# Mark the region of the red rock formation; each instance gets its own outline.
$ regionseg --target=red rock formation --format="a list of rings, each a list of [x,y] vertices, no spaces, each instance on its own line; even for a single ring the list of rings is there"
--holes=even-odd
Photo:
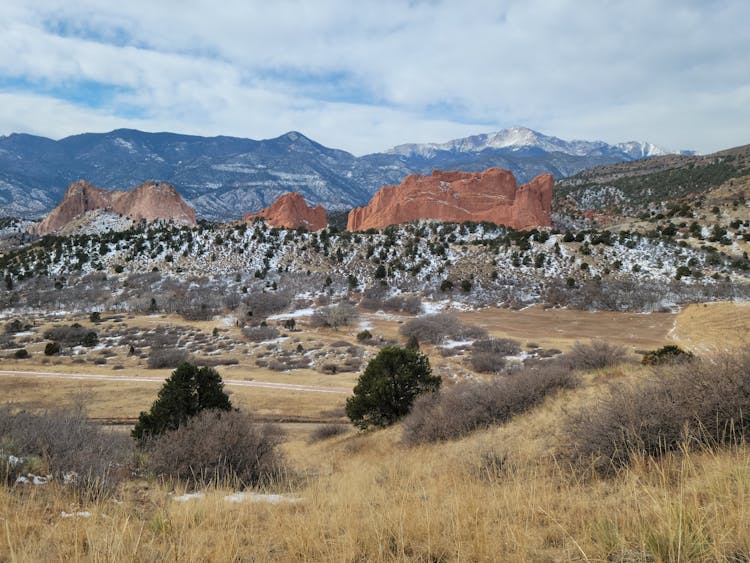
[[[296,192],[290,192],[282,195],[276,199],[272,205],[254,214],[246,214],[242,217],[245,221],[250,222],[257,218],[263,218],[270,226],[275,227],[296,229],[302,227],[310,231],[321,230],[327,226],[327,217],[325,209],[319,205],[313,208],[307,205],[302,195]]]
[[[353,209],[348,216],[347,229],[353,232],[373,228],[380,229],[392,224],[398,224],[423,219],[430,219],[449,222],[488,221],[518,229],[551,226],[551,205],[553,185],[552,174],[543,174],[519,188],[512,173],[498,168],[491,168],[479,173],[434,171],[431,176],[409,175],[399,186],[387,186],[378,191],[367,206]]]
[[[170,220],[181,225],[196,225],[195,211],[182,199],[173,186],[165,183],[149,181],[130,191],[111,191],[98,188],[83,180],[79,180],[69,186],[61,203],[46,216],[33,230],[38,234],[43,235],[59,230],[72,220],[92,210],[103,209],[124,215],[136,220],[145,219],[150,221],[158,219]]]

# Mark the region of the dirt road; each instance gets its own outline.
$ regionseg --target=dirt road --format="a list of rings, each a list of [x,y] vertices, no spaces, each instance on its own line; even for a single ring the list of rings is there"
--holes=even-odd
[[[24,371],[0,370],[0,376],[44,378],[49,379],[64,379],[134,383],[163,383],[166,379],[157,377],[142,377],[107,375]],[[347,394],[351,394],[351,389],[336,387],[326,387],[248,380],[230,380],[224,379],[224,384],[228,386],[268,388],[291,391]]]

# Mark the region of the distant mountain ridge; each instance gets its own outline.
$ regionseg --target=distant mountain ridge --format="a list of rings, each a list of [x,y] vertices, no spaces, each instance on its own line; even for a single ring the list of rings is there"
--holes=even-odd
[[[348,152],[323,146],[294,130],[274,139],[260,140],[223,136],[205,137],[165,132],[153,133],[124,129],[103,133],[87,133],[56,140],[25,134],[13,134],[0,138],[0,216],[41,217],[60,202],[68,185],[80,179],[108,189],[130,190],[150,179],[172,184],[183,198],[195,208],[199,217],[212,220],[231,220],[264,208],[286,192],[300,192],[308,203],[322,205],[329,210],[344,209],[366,204],[374,193],[384,186],[398,184],[410,173],[428,174],[437,169],[478,172],[494,166],[510,170],[521,184],[540,174],[551,173],[558,179],[595,166],[624,162],[657,154],[664,150],[647,143],[634,142],[611,145],[598,141],[565,141],[524,128],[517,127],[493,133],[473,136],[444,143],[400,146],[385,152],[356,157]]]
[[[616,155],[622,153],[633,159],[665,155],[673,152],[648,142],[633,141],[610,145],[601,141],[589,141],[581,140],[565,141],[559,138],[545,135],[524,127],[515,127],[492,133],[476,135],[443,143],[410,144],[400,145],[385,152],[392,154],[400,154],[406,156],[418,156],[432,158],[441,152],[478,152],[489,149],[532,147],[539,148],[546,152],[559,152],[573,156]]]

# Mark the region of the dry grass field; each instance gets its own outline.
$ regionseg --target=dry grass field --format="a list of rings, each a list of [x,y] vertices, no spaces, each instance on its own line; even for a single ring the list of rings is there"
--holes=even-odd
[[[702,352],[717,351],[745,347],[750,341],[750,303],[744,302],[720,302],[716,303],[692,304],[687,306],[676,319],[674,328],[669,334],[679,345]]]
[[[553,394],[538,406],[502,425],[481,430],[459,440],[409,447],[401,441],[402,425],[372,432],[350,432],[324,441],[308,441],[315,424],[289,423],[283,449],[289,473],[260,492],[282,494],[274,502],[226,500],[237,491],[221,485],[205,489],[200,497],[181,500],[182,485],[139,477],[127,480],[112,495],[88,499],[61,485],[0,487],[0,561],[571,561],[748,561],[750,553],[750,451],[745,445],[669,454],[657,461],[641,458],[615,476],[603,477],[591,472],[572,470],[565,461],[563,423],[567,413],[589,406],[614,382],[643,382],[652,372],[632,362],[582,374],[582,386]],[[484,326],[492,336],[516,338],[524,349],[530,343],[566,351],[576,342],[599,338],[635,350],[652,349],[674,341],[700,354],[719,345],[743,344],[749,321],[745,304],[690,305],[682,313],[641,315],[528,309],[523,311],[491,310],[457,314],[464,323]],[[37,380],[20,377],[2,377],[0,391],[5,401],[32,410],[85,398],[91,417],[134,416],[152,402],[159,384]],[[230,387],[232,401],[242,409],[270,419],[341,420],[344,395]],[[238,365],[217,368],[223,377],[353,387],[357,373],[324,374],[313,369],[273,372],[254,365],[257,349],[236,356]],[[27,361],[8,362],[6,369],[167,375],[170,370],[148,370],[134,362],[123,370],[88,364],[42,364],[37,354]],[[345,340],[354,346],[359,326],[337,330],[302,328],[295,336],[303,346]],[[364,315],[361,320],[386,339],[399,339],[399,326],[410,317]],[[435,346],[422,346],[436,367],[467,370],[465,357],[442,357]],[[146,326],[153,318],[126,319],[131,326]],[[217,324],[206,323],[200,330],[209,335]]]

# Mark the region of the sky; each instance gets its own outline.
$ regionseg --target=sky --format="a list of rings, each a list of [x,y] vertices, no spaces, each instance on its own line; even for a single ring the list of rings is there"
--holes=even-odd
[[[296,130],[323,144],[361,155],[412,142],[439,142],[520,125],[568,140],[648,141],[667,148],[710,152],[750,142],[750,2],[746,0],[378,0],[221,0],[34,0],[2,0],[0,7],[0,134],[23,132],[57,138],[84,132],[104,132],[119,128],[265,139]]]

